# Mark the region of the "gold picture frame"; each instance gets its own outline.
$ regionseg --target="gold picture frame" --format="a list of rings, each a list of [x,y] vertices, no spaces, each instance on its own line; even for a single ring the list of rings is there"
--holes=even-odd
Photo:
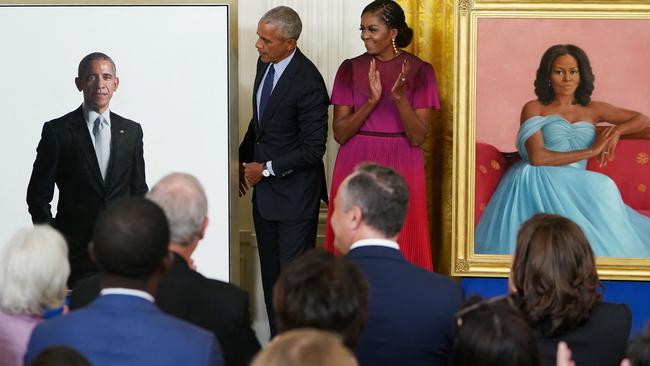
[[[508,37],[508,35],[491,35],[487,29],[497,29],[499,25],[517,21],[524,25],[523,29],[534,29],[537,25],[553,23],[561,24],[580,24],[604,28],[610,20],[618,26],[627,24],[636,26],[638,22],[650,22],[650,1],[605,1],[583,0],[542,1],[458,0],[455,18],[453,129],[452,215],[451,268],[453,276],[503,277],[508,275],[511,261],[511,255],[476,254],[474,246],[476,145],[477,139],[477,99],[485,94],[478,82],[480,65],[478,56],[481,51],[481,42],[492,37]],[[626,258],[596,257],[599,275],[603,279],[638,280],[650,280],[650,258]],[[527,99],[534,99],[533,88],[534,74],[544,49],[555,43],[574,43],[571,36],[585,30],[565,27],[566,37],[550,37],[549,44],[537,49],[531,48],[528,52],[534,54],[535,63],[526,67],[533,70],[532,74],[515,76],[521,78],[530,92]],[[517,54],[504,52],[502,57],[518,59]],[[602,40],[602,47],[607,47],[608,40],[614,43],[616,38]],[[535,32],[536,37],[544,37],[544,30]],[[593,69],[599,82],[599,70]],[[526,99],[517,105],[520,111]],[[509,36],[518,37],[518,32],[512,32]],[[519,115],[513,118],[519,126]],[[492,28],[481,26],[488,23]]]

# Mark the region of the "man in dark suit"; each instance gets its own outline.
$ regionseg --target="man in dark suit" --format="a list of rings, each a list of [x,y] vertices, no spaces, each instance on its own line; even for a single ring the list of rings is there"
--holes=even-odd
[[[122,197],[133,195],[140,196],[147,192],[143,153],[142,130],[139,124],[115,114],[109,110],[109,103],[119,84],[114,63],[109,56],[99,52],[86,55],[80,63],[75,83],[79,91],[83,91],[84,103],[74,111],[44,124],[27,192],[28,209],[34,223],[49,223],[63,234],[68,242],[71,273],[68,282],[70,286],[81,278],[97,272],[88,256],[88,244],[97,215],[108,203]],[[55,183],[59,191],[56,219],[52,216],[50,204],[52,200]]]
[[[377,366],[388,365],[446,365],[453,338],[453,316],[463,302],[463,290],[452,280],[420,268],[407,262],[399,250],[397,239],[406,215],[408,203],[408,189],[402,177],[392,169],[374,164],[365,164],[358,167],[342,184],[335,199],[335,210],[331,220],[336,239],[336,247],[361,269],[369,282],[370,296],[367,325],[357,349],[357,354],[360,364]]]
[[[246,134],[239,148],[240,160],[240,193],[244,194],[250,186],[254,186],[253,201],[253,216],[259,252],[265,301],[272,335],[276,333],[272,304],[272,289],[282,267],[308,249],[315,247],[320,199],[327,200],[324,170],[322,160],[325,150],[327,137],[328,95],[322,76],[310,60],[296,47],[302,26],[299,15],[289,7],[281,6],[270,10],[259,21],[257,31],[259,37],[256,43],[259,55],[253,94],[253,115]]]
[[[165,312],[213,332],[222,346],[226,366],[238,366],[248,365],[253,356],[259,351],[260,345],[251,327],[248,294],[235,286],[221,281],[206,278],[192,269],[191,256],[204,236],[208,221],[207,215],[208,207],[207,199],[202,186],[194,176],[181,173],[173,173],[161,179],[146,196],[162,208],[169,222],[170,236],[169,250],[174,254],[171,270],[163,276],[155,296],[157,306]],[[99,293],[101,288],[101,276],[94,276],[79,281],[72,292],[70,308],[75,309],[90,303]]]
[[[106,208],[99,216],[93,232],[91,251],[102,274],[103,289],[100,297],[85,308],[72,312],[68,315],[43,322],[35,328],[31,336],[25,358],[25,365],[29,364],[43,349],[53,345],[63,345],[78,350],[94,365],[170,365],[183,365],[212,366],[223,365],[219,345],[214,335],[189,323],[165,314],[154,305],[152,295],[156,290],[161,277],[169,268],[172,258],[168,252],[169,229],[164,212],[154,203],[143,198],[126,198]]]

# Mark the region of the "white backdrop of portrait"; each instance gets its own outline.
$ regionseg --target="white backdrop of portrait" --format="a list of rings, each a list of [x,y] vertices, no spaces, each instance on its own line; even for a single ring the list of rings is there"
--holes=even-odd
[[[174,171],[188,172],[197,176],[204,186],[208,197],[210,223],[205,238],[194,256],[198,270],[208,277],[229,280],[230,207],[229,202],[229,117],[228,72],[229,68],[228,9],[227,5],[189,6],[98,6],[0,6],[0,28],[2,52],[0,59],[0,119],[5,135],[0,156],[3,173],[0,201],[2,216],[0,223],[0,241],[6,242],[17,228],[31,224],[25,199],[27,187],[43,123],[72,111],[81,105],[83,97],[73,84],[79,62],[86,54],[97,51],[106,53],[115,61],[120,84],[111,101],[111,111],[140,123],[144,132],[144,148],[147,182],[150,188],[163,176]],[[56,210],[56,195],[52,205]]]

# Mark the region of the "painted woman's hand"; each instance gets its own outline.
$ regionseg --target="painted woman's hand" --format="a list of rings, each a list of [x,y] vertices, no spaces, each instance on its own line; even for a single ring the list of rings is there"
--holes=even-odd
[[[614,160],[615,156],[615,150],[618,142],[620,138],[620,132],[616,126],[608,126],[603,132],[603,134],[610,137],[609,142],[605,146],[603,150],[600,155],[599,162],[599,166],[605,166],[609,162]]]

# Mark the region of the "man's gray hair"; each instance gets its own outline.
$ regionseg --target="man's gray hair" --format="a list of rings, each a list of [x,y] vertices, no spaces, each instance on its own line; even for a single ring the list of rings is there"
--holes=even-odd
[[[170,232],[170,242],[184,246],[189,245],[199,234],[203,223],[207,215],[208,207],[207,200],[204,189],[200,183],[194,176],[184,173],[171,173],[160,180],[147,194],[147,198],[159,205],[166,215],[169,224]]]
[[[343,211],[346,212],[356,205],[362,210],[363,220],[365,224],[384,234],[386,238],[391,238],[399,233],[403,225],[407,212],[409,197],[408,187],[401,175],[391,168],[382,165],[371,163],[362,163],[357,166],[352,174],[344,181],[343,190]]]
[[[55,308],[63,305],[66,293],[66,282],[70,272],[67,244],[63,236],[49,225],[35,225],[35,226],[18,230],[5,245],[0,248],[0,310],[6,314],[39,315],[43,313],[44,308]]]
[[[300,18],[296,11],[289,7],[285,6],[278,6],[266,12],[262,17],[260,21],[264,22],[266,24],[272,24],[277,27],[281,37],[285,39],[293,39],[298,40],[302,30],[302,23]]]

